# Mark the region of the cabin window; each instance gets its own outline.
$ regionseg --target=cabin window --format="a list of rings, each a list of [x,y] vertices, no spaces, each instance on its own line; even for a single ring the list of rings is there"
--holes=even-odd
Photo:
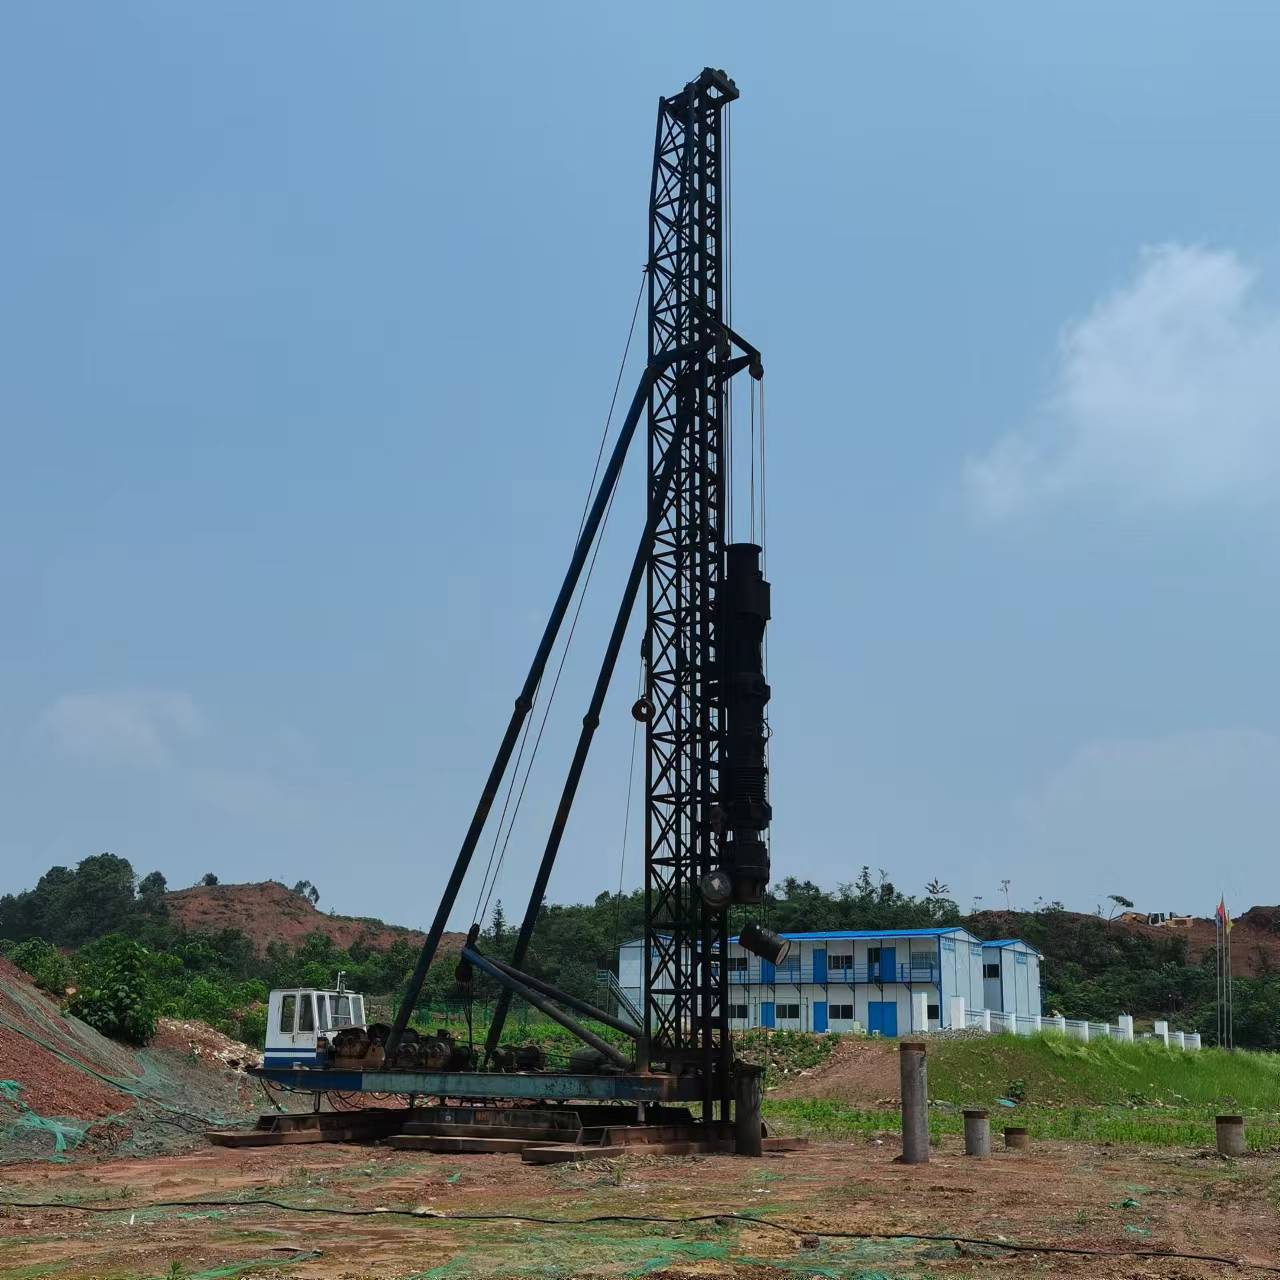
[[[352,996],[352,1009],[353,1021],[355,1025],[365,1025],[365,1016],[363,1000],[363,996]]]
[[[315,1027],[313,1000],[311,993],[302,994],[300,1001],[298,1031],[303,1032],[313,1032]]]
[[[297,996],[293,994],[285,994],[282,999],[280,1014],[279,1029],[281,1033],[289,1034],[293,1033],[295,1024]]]
[[[983,973],[984,979],[999,979],[1001,975],[999,962],[983,964]]]
[[[351,998],[345,995],[333,995],[329,997],[333,1011],[330,1025],[334,1027],[348,1027],[352,1025]]]
[[[931,1021],[940,1021],[940,1007],[936,1004],[930,1004],[927,1008],[927,1018]]]

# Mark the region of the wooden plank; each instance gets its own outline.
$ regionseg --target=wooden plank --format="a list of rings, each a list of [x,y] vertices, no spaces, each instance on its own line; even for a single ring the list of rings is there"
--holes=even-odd
[[[671,1156],[720,1153],[732,1150],[732,1142],[726,1138],[704,1141],[671,1141],[637,1145],[586,1146],[581,1144],[560,1144],[548,1146],[527,1146],[522,1153],[522,1161],[533,1164],[545,1164],[614,1158],[625,1155]]]
[[[502,1137],[449,1136],[438,1136],[411,1134],[399,1134],[388,1138],[388,1144],[396,1149],[407,1150],[419,1150],[441,1153],[514,1153],[521,1152],[530,1146],[546,1142],[545,1138],[525,1139]]]
[[[400,1132],[404,1135],[439,1137],[512,1138],[529,1142],[551,1143],[576,1140],[576,1131],[558,1128],[542,1127],[519,1127],[511,1125],[464,1124],[460,1125],[444,1124],[412,1123],[405,1126]]]
[[[765,1137],[762,1141],[763,1150],[775,1152],[801,1151],[807,1149],[809,1145],[809,1139],[803,1138]]]
[[[690,1123],[643,1125],[618,1125],[583,1131],[581,1145],[588,1145],[593,1141],[599,1141],[600,1145],[646,1145],[654,1143],[678,1141],[712,1141],[730,1137],[729,1128],[717,1122],[709,1124]]]

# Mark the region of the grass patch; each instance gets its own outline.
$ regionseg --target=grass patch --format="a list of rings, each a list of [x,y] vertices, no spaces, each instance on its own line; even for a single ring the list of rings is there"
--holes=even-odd
[[[930,1131],[937,1135],[962,1133],[961,1107],[985,1106],[991,1111],[993,1128],[998,1132],[1005,1123],[1026,1125],[1033,1137],[1152,1147],[1211,1147],[1214,1143],[1214,1116],[1238,1111],[1247,1117],[1247,1141],[1252,1150],[1280,1150],[1280,1059],[1274,1055],[1209,1049],[1193,1053],[1149,1043],[1079,1042],[1055,1036],[1028,1037],[1000,1036],[971,1040],[929,1041]],[[836,1098],[821,1099],[765,1100],[764,1113],[775,1129],[794,1135],[835,1138],[864,1137],[901,1128],[897,1111],[861,1108]],[[1000,1099],[1017,1101],[1013,1108],[1002,1105]]]
[[[979,1040],[930,1041],[928,1064],[931,1097],[965,1106],[995,1105],[997,1099],[1020,1091],[1030,1104],[1128,1104],[1138,1107],[1194,1108],[1208,1115],[1236,1109],[1246,1112],[1273,1111],[1280,1096],[1280,1059],[1277,1055],[1209,1049],[1186,1051],[1148,1042],[1128,1044],[1114,1041],[1080,1042],[1053,1035],[1031,1037],[996,1036]]]
[[[1033,1138],[1082,1141],[1144,1147],[1211,1147],[1214,1143],[1214,1118],[1179,1112],[1154,1114],[1123,1108],[1099,1106],[1041,1107],[1031,1104],[1003,1113],[1005,1121],[1027,1127]],[[896,1111],[863,1109],[834,1100],[766,1100],[763,1112],[772,1132],[789,1135],[831,1139],[866,1138],[900,1131],[900,1117]],[[1246,1133],[1251,1150],[1280,1150],[1280,1123],[1251,1120]],[[963,1134],[963,1120],[958,1112],[934,1108],[930,1112],[929,1127],[932,1136]],[[993,1129],[998,1133],[1002,1127],[1001,1116],[992,1115]]]

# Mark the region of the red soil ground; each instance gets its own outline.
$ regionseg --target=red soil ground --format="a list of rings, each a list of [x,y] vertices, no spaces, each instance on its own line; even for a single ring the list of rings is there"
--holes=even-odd
[[[329,914],[318,910],[306,899],[274,881],[251,884],[199,886],[166,894],[166,902],[172,922],[189,931],[213,933],[227,928],[238,929],[251,938],[260,955],[273,940],[296,946],[310,933],[323,933],[344,950],[357,942],[382,951],[401,939],[417,949],[425,938],[422,932],[368,919]],[[450,932],[442,940],[442,951],[459,950],[465,936]]]
[[[626,1159],[535,1168],[509,1155],[442,1156],[365,1146],[205,1149],[166,1159],[113,1160],[92,1165],[12,1167],[4,1171],[4,1201],[72,1202],[64,1209],[10,1208],[0,1228],[0,1273],[80,1278],[165,1275],[176,1261],[186,1275],[232,1266],[246,1274],[304,1280],[391,1280],[437,1274],[460,1280],[572,1277],[576,1280],[618,1280],[643,1274],[658,1280],[789,1280],[808,1275],[908,1280],[998,1276],[1005,1280],[1204,1280],[1262,1276],[1280,1258],[1280,1226],[1271,1200],[1280,1158],[1258,1155],[1230,1162],[1193,1150],[1142,1151],[1046,1142],[1020,1154],[997,1150],[988,1161],[965,1159],[957,1138],[945,1138],[924,1167],[897,1165],[898,1141],[889,1134],[881,1140],[818,1144],[807,1151],[751,1161],[731,1156]],[[601,1222],[562,1227],[543,1222],[615,1214],[678,1218],[746,1211],[764,1219],[694,1223]],[[399,1216],[387,1208],[439,1214],[512,1215],[501,1221]],[[862,1242],[828,1234],[806,1242],[804,1232],[877,1232],[892,1239]],[[994,1245],[905,1238],[915,1233],[985,1239]],[[223,1204],[149,1209],[153,1202],[205,1199]],[[1176,1252],[1230,1259],[1228,1263],[1165,1255]],[[370,1213],[364,1216],[327,1215],[326,1208]],[[1051,1253],[1053,1247],[1094,1254]]]

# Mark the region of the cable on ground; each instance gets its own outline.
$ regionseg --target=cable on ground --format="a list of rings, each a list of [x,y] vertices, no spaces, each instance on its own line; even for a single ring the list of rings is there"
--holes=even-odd
[[[989,1248],[1014,1253],[1039,1253],[1098,1258],[1132,1257],[1136,1258],[1190,1260],[1280,1274],[1280,1265],[1253,1262],[1242,1258],[1186,1251],[1128,1247],[1106,1249],[1050,1243],[1014,1241],[938,1233],[850,1231],[801,1226],[733,1212],[709,1213],[684,1217],[630,1214],[603,1214],[572,1218],[513,1213],[463,1213],[426,1209],[395,1209],[391,1208],[349,1209],[289,1204],[270,1198],[238,1200],[175,1200],[120,1206],[14,1201],[0,1201],[0,1207],[10,1210],[40,1209],[92,1213],[136,1212],[165,1208],[212,1208],[269,1207],[289,1212],[357,1218],[380,1216],[397,1216],[467,1222],[506,1222],[556,1226],[576,1226],[609,1223],[634,1223],[685,1226],[711,1222],[740,1224],[770,1229],[796,1237],[812,1236],[821,1239],[879,1240],[905,1240]]]

